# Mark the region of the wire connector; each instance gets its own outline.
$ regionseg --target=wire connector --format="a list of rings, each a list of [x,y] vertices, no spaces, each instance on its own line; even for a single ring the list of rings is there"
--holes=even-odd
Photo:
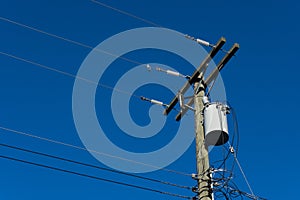
[[[231,146],[229,147],[230,153],[234,154],[235,152],[234,148]]]
[[[149,73],[152,69],[152,68],[149,63],[148,65],[147,63],[146,68],[148,72],[149,70]]]
[[[191,175],[192,179],[197,180],[198,180],[198,175],[194,173],[192,174]]]

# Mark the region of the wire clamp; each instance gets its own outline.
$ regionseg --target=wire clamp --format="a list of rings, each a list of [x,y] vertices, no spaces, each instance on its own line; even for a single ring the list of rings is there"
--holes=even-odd
[[[231,146],[229,147],[230,153],[234,154],[235,152],[234,148]]]

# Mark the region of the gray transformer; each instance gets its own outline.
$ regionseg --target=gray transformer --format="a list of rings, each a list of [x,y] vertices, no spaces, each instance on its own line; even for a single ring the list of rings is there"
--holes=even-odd
[[[228,141],[229,137],[228,131],[227,116],[228,112],[229,114],[229,107],[226,105],[219,103],[208,103],[208,101],[205,105],[204,114],[204,121],[205,141],[205,145],[208,146],[212,145],[213,146],[219,146],[224,144]]]

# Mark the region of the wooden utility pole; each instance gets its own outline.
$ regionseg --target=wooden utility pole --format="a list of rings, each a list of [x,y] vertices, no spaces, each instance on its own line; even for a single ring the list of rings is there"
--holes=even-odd
[[[205,146],[204,135],[204,130],[203,119],[204,121],[203,113],[204,107],[203,98],[205,94],[205,87],[203,83],[203,78],[201,75],[194,84],[194,98],[195,120],[195,129],[196,153],[197,171],[197,175],[198,187],[197,191],[198,195],[197,195],[199,200],[212,200],[211,178],[209,170],[210,168],[209,162],[208,151]]]
[[[195,129],[196,137],[195,135],[196,143],[196,151],[197,171],[198,190],[197,191],[198,195],[198,199],[205,200],[212,200],[211,179],[209,171],[209,164],[208,151],[205,145],[204,139],[203,112],[204,109],[203,98],[205,94],[205,87],[203,83],[203,78],[201,75],[196,82],[194,84],[194,98],[195,120]]]
[[[232,47],[221,60],[216,67],[206,79],[203,78],[209,63],[220,50],[225,43],[226,42],[225,38],[221,37],[217,44],[212,46],[212,49],[205,59],[202,62],[178,93],[173,99],[166,107],[164,114],[168,115],[170,111],[171,111],[179,101],[181,111],[176,115],[176,121],[179,121],[188,110],[191,109],[194,111],[195,117],[196,158],[197,164],[197,174],[195,178],[197,179],[197,190],[193,190],[197,193],[196,198],[198,200],[213,200],[213,192],[211,186],[211,176],[207,145],[205,144],[204,123],[204,118],[203,114],[204,108],[203,98],[206,94],[205,93],[206,86],[210,84],[217,78],[219,71],[223,68],[236,52],[239,48],[239,46],[236,42]],[[190,100],[185,105],[183,96],[190,86],[194,86],[194,98],[190,98]],[[194,104],[194,108],[190,107]]]

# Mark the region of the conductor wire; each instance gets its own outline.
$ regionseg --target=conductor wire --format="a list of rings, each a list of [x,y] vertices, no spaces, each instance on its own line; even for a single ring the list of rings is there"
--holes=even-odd
[[[117,156],[102,152],[97,151],[92,149],[85,148],[71,144],[55,140],[43,137],[38,136],[31,134],[19,131],[1,126],[0,125],[0,129],[13,133],[33,138],[44,141],[72,148],[89,152],[91,152],[104,156],[120,160],[136,164],[145,166],[150,167],[157,170],[162,170],[167,172],[185,176],[191,177],[191,174],[186,173],[178,171],[165,168],[163,168],[153,165],[145,163],[132,160]]]
[[[95,84],[101,87],[115,91],[131,96],[135,97],[136,98],[140,98],[140,96],[134,94],[123,90],[121,90],[115,87],[113,87],[90,80],[83,77],[78,76],[71,73],[70,73],[47,66],[43,64],[38,63],[15,55],[0,51],[0,54],[14,59],[17,60],[25,62],[36,66],[42,68],[55,72],[71,77],[77,79],[93,84]]]
[[[144,22],[150,25],[157,27],[164,27],[160,25],[151,21],[140,17],[132,14],[130,13],[116,8],[102,2],[94,0],[91,0],[91,2],[95,3],[102,6],[110,9],[120,13],[128,16],[139,20]]]
[[[66,42],[80,46],[86,48],[97,51],[98,52],[106,54],[116,58],[120,58],[121,59],[135,64],[142,65],[143,63],[124,57],[116,55],[110,52],[97,48],[93,48],[92,46],[85,44],[84,43],[69,39],[52,33],[47,32],[37,28],[31,27],[33,26],[26,25],[22,23],[3,17],[0,16],[0,20],[16,25],[26,29],[34,31],[51,37],[54,38],[62,40]]]
[[[143,190],[153,192],[162,194],[175,197],[186,199],[191,199],[190,197],[177,194],[164,191],[162,191],[150,188],[132,184],[119,181],[111,180],[113,179],[108,179],[96,176],[94,176],[86,174],[73,171],[55,167],[38,163],[20,159],[3,155],[0,155],[0,158],[6,159],[8,160],[15,161],[23,163],[40,167],[53,170],[67,173],[80,176],[89,178],[97,180],[125,186]]]
[[[160,28],[168,28],[154,22],[138,16],[128,12],[114,7],[99,1],[95,0],[90,0],[90,1],[103,7],[105,7],[112,10],[117,12],[123,14],[141,21],[146,23],[152,26]],[[209,42],[199,39],[186,35],[188,34],[179,33],[180,35],[190,39],[192,39],[194,40],[199,44],[213,48],[217,47],[216,46],[215,44],[210,44]],[[229,52],[221,48],[220,50],[225,53],[227,53]],[[199,42],[200,41],[202,42]]]
[[[241,166],[240,162],[238,160],[236,155],[235,154],[234,152],[234,158],[240,170],[247,185],[252,195],[255,196],[255,195],[249,182],[244,172],[242,167]]]
[[[67,162],[76,164],[93,168],[100,170],[107,171],[114,173],[132,177],[145,180],[154,182],[171,186],[189,190],[192,188],[191,187],[180,185],[173,183],[168,182],[156,179],[146,177],[120,171],[103,167],[98,166],[81,162],[65,158],[52,155],[35,151],[19,147],[0,143],[0,146],[8,148],[25,152],[33,154],[42,156],[59,160]]]

